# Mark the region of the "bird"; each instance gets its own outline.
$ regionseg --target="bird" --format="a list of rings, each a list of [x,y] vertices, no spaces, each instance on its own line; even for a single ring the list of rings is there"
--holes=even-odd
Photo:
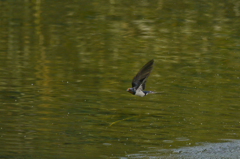
[[[154,60],[153,58],[152,60],[151,60],[143,66],[133,79],[132,82],[132,88],[128,88],[127,91],[132,94],[138,96],[143,97],[147,95],[148,94],[152,93],[156,93],[157,92],[148,91],[144,91],[145,87],[146,80],[150,74],[153,68]]]

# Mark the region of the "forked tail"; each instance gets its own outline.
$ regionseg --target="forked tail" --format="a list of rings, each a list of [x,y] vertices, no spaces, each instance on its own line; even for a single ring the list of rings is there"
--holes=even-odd
[[[150,94],[163,94],[163,92],[158,92],[148,91],[144,91],[145,95]]]

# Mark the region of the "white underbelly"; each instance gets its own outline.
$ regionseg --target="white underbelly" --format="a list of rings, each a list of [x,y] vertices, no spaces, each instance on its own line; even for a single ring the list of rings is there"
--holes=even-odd
[[[136,95],[141,97],[145,96],[145,93],[143,91],[139,91],[137,90],[135,94]]]

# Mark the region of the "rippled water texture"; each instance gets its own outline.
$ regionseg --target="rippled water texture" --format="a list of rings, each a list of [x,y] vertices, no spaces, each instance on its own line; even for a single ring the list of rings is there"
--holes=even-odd
[[[32,1],[9,1],[0,1],[0,133],[0,158],[157,158],[180,157],[184,158],[207,157],[190,155],[195,152],[219,154],[218,149],[227,150],[222,157],[230,158],[240,156],[239,148],[233,145],[239,145],[240,125],[240,94],[240,4],[238,0],[226,1],[173,1],[169,0],[137,1],[118,1],[114,0],[106,1],[46,1],[42,0]],[[143,98],[131,95],[126,90],[131,84],[131,80],[143,65],[151,59],[155,60],[154,68],[146,83],[146,89],[163,94],[151,94]],[[234,156],[230,155],[234,151]]]

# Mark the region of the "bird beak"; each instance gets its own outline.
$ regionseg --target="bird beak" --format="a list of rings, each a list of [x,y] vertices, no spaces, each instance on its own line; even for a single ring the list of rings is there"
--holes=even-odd
[[[130,89],[129,88],[125,91],[129,91]]]

